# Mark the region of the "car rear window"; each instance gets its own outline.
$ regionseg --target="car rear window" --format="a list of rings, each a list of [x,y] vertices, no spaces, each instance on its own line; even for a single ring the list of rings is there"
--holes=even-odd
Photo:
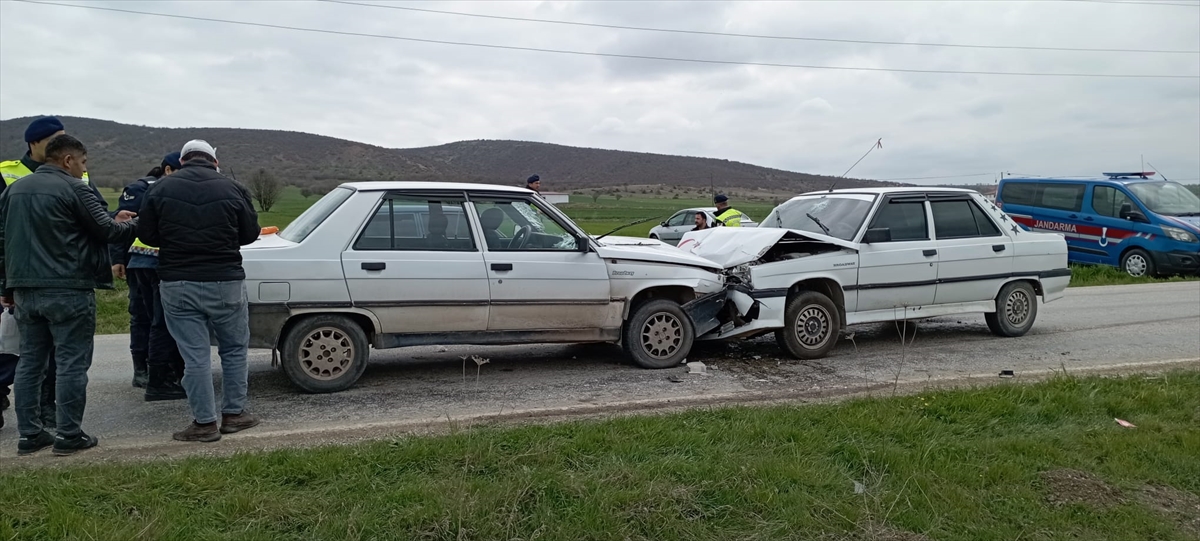
[[[985,216],[982,210],[973,202],[966,200],[955,200],[953,201],[937,201],[931,202],[934,219],[935,233],[939,239],[945,239],[979,237],[996,236],[1000,234],[993,222]]]
[[[310,207],[278,234],[279,237],[292,242],[300,243],[308,236],[355,192],[351,189],[339,187],[331,191]]]
[[[1010,204],[1037,207],[1076,212],[1081,210],[1086,186],[1082,184],[1054,182],[1007,182],[1001,191],[1000,198],[1005,204]]]

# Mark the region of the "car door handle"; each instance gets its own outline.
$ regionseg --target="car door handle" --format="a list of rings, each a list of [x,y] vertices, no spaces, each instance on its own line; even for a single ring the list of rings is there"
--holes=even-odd
[[[1005,250],[1006,246],[1002,244],[996,244],[998,245],[993,245],[992,248],[994,252],[1001,252]]]
[[[1078,215],[1076,214],[1071,214],[1067,216],[1071,219],[1077,219],[1078,217]]]
[[[381,271],[386,269],[386,263],[380,262],[363,262],[361,265],[362,270],[371,271]]]
[[[510,263],[492,263],[490,266],[491,269],[495,271],[509,271],[513,270],[513,265]]]
[[[1092,217],[1091,216],[1087,216],[1083,219],[1086,221],[1094,221]]]
[[[923,251],[923,255],[928,257],[937,255],[937,250],[933,249],[928,249]]]

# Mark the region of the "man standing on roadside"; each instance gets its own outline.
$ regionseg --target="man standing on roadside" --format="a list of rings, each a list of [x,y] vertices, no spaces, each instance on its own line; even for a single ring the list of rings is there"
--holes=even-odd
[[[130,347],[135,372],[134,387],[145,387],[144,401],[181,400],[187,396],[180,384],[183,373],[183,360],[166,324],[159,291],[158,262],[158,249],[135,238],[131,243],[115,244],[110,248],[114,275],[127,281],[129,287]],[[118,209],[139,212],[148,190],[161,179],[176,172],[181,168],[179,152],[172,152],[164,157],[160,165],[154,168],[145,176],[125,187],[118,203]]]
[[[181,149],[182,167],[180,171],[159,181],[149,190],[141,207],[138,237],[150,245],[159,247],[159,289],[170,334],[175,338],[185,362],[183,382],[193,419],[189,427],[172,435],[178,441],[214,442],[227,434],[257,426],[259,419],[244,409],[247,401],[249,329],[247,299],[240,247],[258,239],[260,229],[250,195],[246,188],[219,173],[216,149],[203,140],[191,140]],[[215,399],[211,363],[210,326],[216,336],[222,371],[222,405],[219,427]]]
[[[36,171],[45,161],[45,148],[54,137],[65,133],[64,126],[58,118],[51,116],[44,116],[35,119],[27,127],[24,133],[24,140],[27,145],[27,153],[20,159],[0,162],[0,175],[5,183],[0,188],[0,194],[18,180]],[[5,345],[3,348],[5,353],[0,354],[0,427],[3,427],[3,413],[10,405],[8,396],[15,372],[19,354],[9,352],[15,348]],[[43,425],[52,430],[55,423],[55,363],[48,363],[46,375],[41,393],[43,420]],[[107,212],[108,205],[94,184],[90,183],[86,171],[81,179],[91,187],[93,193],[103,207]],[[19,342],[19,332],[6,336],[14,342]],[[9,310],[0,319],[15,318],[13,311]]]
[[[527,178],[526,184],[526,188],[531,190],[540,194],[540,175],[535,174]]]
[[[16,305],[16,317],[21,333],[21,354],[15,377],[16,412],[19,432],[18,455],[27,455],[52,445],[55,455],[67,455],[96,446],[99,440],[81,431],[86,402],[87,372],[91,365],[96,321],[95,288],[111,289],[113,285],[107,252],[108,244],[132,240],[136,224],[132,212],[120,212],[114,221],[81,178],[86,171],[87,150],[79,140],[69,135],[58,135],[45,146],[45,164],[0,194],[0,302],[6,307]],[[40,394],[48,363],[56,363],[57,436],[53,436],[43,428]]]
[[[722,225],[730,227],[741,227],[741,220],[745,215],[739,211],[731,207],[728,201],[728,197],[723,194],[714,195],[714,203],[717,209],[715,216]]]

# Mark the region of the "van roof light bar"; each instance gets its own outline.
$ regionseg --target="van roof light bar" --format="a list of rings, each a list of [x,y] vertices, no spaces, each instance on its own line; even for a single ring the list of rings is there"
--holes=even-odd
[[[1147,179],[1157,173],[1151,171],[1149,172],[1104,172],[1102,174],[1110,179],[1127,178],[1140,178]]]

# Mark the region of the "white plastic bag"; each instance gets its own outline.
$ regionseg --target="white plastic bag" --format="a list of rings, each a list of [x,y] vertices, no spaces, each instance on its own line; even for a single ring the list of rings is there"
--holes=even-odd
[[[6,309],[0,311],[0,354],[5,354],[20,355],[20,336],[17,322],[15,316]]]

